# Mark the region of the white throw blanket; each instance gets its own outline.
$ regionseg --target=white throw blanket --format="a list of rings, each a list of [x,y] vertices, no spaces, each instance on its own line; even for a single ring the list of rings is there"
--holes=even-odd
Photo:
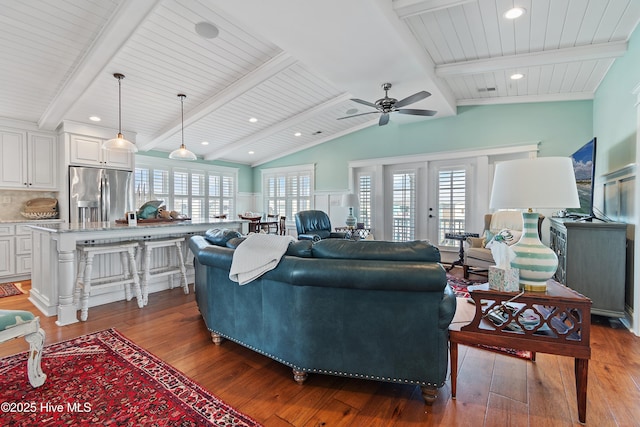
[[[257,278],[263,274],[275,268],[278,264],[282,256],[285,254],[290,243],[295,240],[292,236],[283,236],[268,234],[255,233],[250,235],[238,246],[234,252],[229,275],[230,280],[238,282],[241,286]]]

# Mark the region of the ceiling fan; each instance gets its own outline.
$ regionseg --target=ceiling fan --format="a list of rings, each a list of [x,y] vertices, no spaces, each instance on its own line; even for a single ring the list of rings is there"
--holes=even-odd
[[[432,110],[410,109],[400,108],[414,103],[431,96],[430,92],[422,91],[418,92],[399,101],[388,96],[388,90],[392,87],[392,83],[383,83],[382,88],[385,92],[384,98],[379,99],[373,103],[359,99],[350,99],[353,101],[376,109],[377,111],[362,113],[338,118],[338,120],[370,114],[381,113],[379,121],[379,126],[385,126],[389,121],[389,113],[397,112],[403,114],[426,116],[434,116],[437,112]]]

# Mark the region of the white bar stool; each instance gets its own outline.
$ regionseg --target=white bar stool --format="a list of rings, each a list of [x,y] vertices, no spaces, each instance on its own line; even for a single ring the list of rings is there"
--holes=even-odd
[[[81,303],[81,321],[86,321],[88,316],[88,301],[92,289],[97,288],[110,287],[124,285],[125,295],[127,302],[132,299],[131,285],[133,285],[139,309],[144,307],[142,293],[136,263],[135,252],[138,247],[138,243],[134,241],[99,244],[80,244],[76,246],[80,254],[80,259],[74,297],[74,302],[77,304],[80,299]],[[96,255],[120,254],[122,270],[122,274],[114,275],[92,279],[93,260]]]
[[[148,283],[151,278],[162,276],[169,276],[169,283],[170,289],[173,289],[173,274],[180,274],[183,289],[185,294],[189,294],[189,289],[186,275],[186,271],[182,249],[185,237],[178,237],[174,238],[145,240],[140,242],[143,249],[142,272],[142,291],[144,304],[146,305],[148,301]],[[154,268],[151,267],[151,257],[153,249],[159,249],[161,248],[168,248],[167,253],[167,265]],[[171,258],[171,248],[175,248],[175,258]]]

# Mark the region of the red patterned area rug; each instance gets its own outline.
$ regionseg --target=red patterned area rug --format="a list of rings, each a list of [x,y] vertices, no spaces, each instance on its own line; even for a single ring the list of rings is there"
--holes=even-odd
[[[18,283],[4,283],[0,284],[0,298],[23,294],[24,292],[21,287],[22,286]]]
[[[470,295],[467,289],[467,286],[479,283],[486,283],[486,280],[470,280],[456,277],[447,273],[447,279],[448,283],[458,298],[470,298]],[[532,353],[529,351],[511,349],[507,348],[488,346],[479,346],[488,350],[529,360],[532,360]]]
[[[0,359],[0,403],[2,407],[1,424],[13,426],[56,426],[63,425],[86,426],[104,425],[131,426],[260,426],[257,422],[233,409],[178,371],[128,340],[114,329],[110,329],[47,346],[43,350],[42,367],[47,377],[43,386],[35,389],[29,385],[26,372],[27,352]]]

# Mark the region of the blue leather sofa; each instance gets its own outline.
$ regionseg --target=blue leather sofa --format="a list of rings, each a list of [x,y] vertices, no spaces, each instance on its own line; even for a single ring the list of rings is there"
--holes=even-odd
[[[202,236],[191,236],[189,246],[195,257],[195,296],[200,311],[216,345],[227,338],[293,368],[295,380],[302,384],[308,373],[330,374],[421,386],[426,403],[434,402],[438,388],[444,385],[448,366],[448,327],[455,313],[456,301],[453,291],[447,284],[438,249],[426,242],[420,241],[399,243],[379,241],[355,241],[339,239],[293,242],[276,267],[253,282],[240,286],[228,278],[234,250],[243,240],[236,232],[215,229]]]

